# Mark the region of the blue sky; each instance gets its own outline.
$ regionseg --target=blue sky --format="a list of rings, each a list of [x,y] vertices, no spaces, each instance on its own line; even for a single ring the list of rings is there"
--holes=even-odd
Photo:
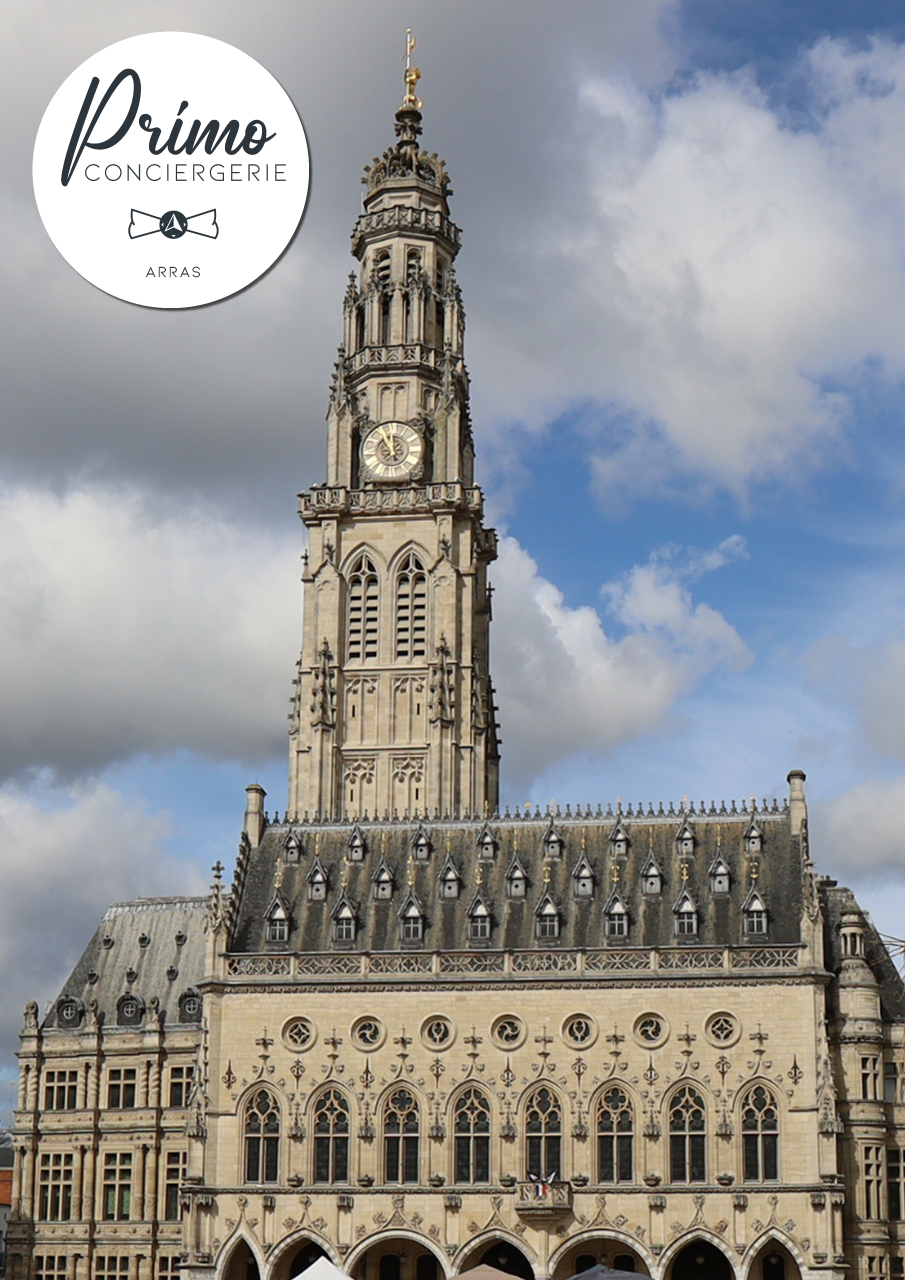
[[[902,933],[903,861],[896,834],[905,797],[905,450],[901,425],[905,403],[905,21],[899,4],[705,0],[571,0],[555,5],[387,3],[376,10],[345,0],[325,15],[313,6],[162,1],[152,25],[119,2],[82,6],[14,0],[4,15],[5,116],[22,122],[3,142],[2,194],[9,227],[0,288],[16,301],[3,320],[0,420],[0,622],[0,849],[7,892],[0,910],[0,952],[17,975],[0,1001],[0,1050],[10,1056],[26,998],[50,999],[109,900],[204,888],[215,859],[232,862],[248,783],[261,780],[274,807],[285,806],[285,715],[298,640],[300,534],[293,495],[322,476],[324,415],[363,163],[389,143],[398,90],[400,32],[416,27],[427,147],[446,156],[453,182],[480,479],[504,544],[495,576],[494,664],[501,704],[504,802],[724,799],[783,794],[789,768],[806,769],[817,866],[850,882],[885,930]],[[145,29],[195,29],[238,45],[274,72],[297,102],[312,147],[312,196],[299,235],[276,269],[236,299],[194,313],[154,313],[108,299],[74,274],[51,245],[35,213],[29,173],[32,140],[45,105],[62,79],[97,48]]]

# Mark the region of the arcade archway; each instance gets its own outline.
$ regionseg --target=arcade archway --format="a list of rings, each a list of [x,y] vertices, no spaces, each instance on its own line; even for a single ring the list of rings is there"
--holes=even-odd
[[[354,1264],[351,1271],[354,1280],[443,1280],[444,1273],[438,1257],[429,1249],[419,1242],[408,1238],[391,1236],[374,1243]]]
[[[552,1280],[563,1280],[599,1265],[612,1269],[633,1272],[641,1276],[649,1276],[648,1268],[638,1252],[631,1246],[614,1239],[601,1236],[583,1240],[563,1254],[556,1263]]]
[[[734,1280],[734,1271],[726,1255],[713,1244],[700,1238],[692,1242],[683,1248],[673,1260],[669,1273],[669,1280]]]
[[[222,1271],[222,1280],[261,1280],[257,1262],[248,1244],[244,1239],[240,1239],[233,1248]]]
[[[309,1239],[301,1239],[296,1242],[295,1247],[287,1247],[275,1264],[271,1272],[270,1280],[292,1280],[320,1257],[329,1257],[326,1250],[317,1242]]]
[[[534,1280],[534,1271],[531,1263],[523,1251],[515,1244],[505,1239],[480,1242],[458,1267],[459,1274],[481,1265],[491,1266],[521,1280]]]
[[[798,1264],[786,1247],[774,1240],[769,1240],[758,1252],[751,1265],[748,1275],[748,1280],[801,1280],[801,1274]]]

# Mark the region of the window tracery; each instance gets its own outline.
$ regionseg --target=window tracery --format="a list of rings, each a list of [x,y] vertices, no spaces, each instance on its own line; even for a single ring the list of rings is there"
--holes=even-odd
[[[349,1146],[350,1116],[348,1100],[336,1089],[328,1089],[318,1097],[314,1109],[314,1182],[320,1184],[349,1182]]]
[[[483,1092],[476,1088],[469,1088],[456,1100],[454,1116],[455,1154],[455,1182],[461,1184],[479,1184],[490,1182],[490,1104]]]
[[[614,1087],[607,1090],[599,1100],[597,1112],[598,1167],[598,1181],[602,1183],[631,1182],[633,1178],[633,1143],[634,1129],[633,1110],[627,1094],[620,1088]]]
[[[548,1087],[540,1087],[529,1097],[526,1109],[526,1171],[529,1176],[552,1180],[558,1178],[561,1170],[562,1112],[558,1098]]]
[[[384,1170],[386,1183],[419,1183],[420,1122],[418,1104],[408,1089],[399,1089],[394,1092],[387,1102],[384,1115]]]
[[[776,1103],[771,1093],[765,1086],[755,1085],[748,1093],[742,1104],[742,1131],[744,1178],[746,1182],[774,1181],[778,1179],[778,1113]]]
[[[683,1086],[672,1098],[669,1111],[670,1155],[670,1181],[677,1183],[702,1182],[706,1181],[706,1113],[704,1101],[700,1094],[690,1086]]]
[[[244,1182],[249,1183],[275,1183],[279,1181],[279,1158],[280,1114],[279,1105],[268,1089],[258,1089],[246,1103],[244,1119],[244,1145],[245,1151]]]

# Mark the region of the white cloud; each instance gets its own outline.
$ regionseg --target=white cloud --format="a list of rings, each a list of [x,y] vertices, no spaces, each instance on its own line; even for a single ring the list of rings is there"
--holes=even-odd
[[[202,884],[187,870],[164,858],[161,843],[168,830],[167,820],[130,804],[108,786],[93,785],[70,792],[56,792],[37,803],[35,798],[10,785],[0,789],[0,881],[0,962],[5,976],[0,995],[0,1059],[12,1054],[25,1003],[32,998],[42,1003],[56,995],[110,903],[136,896],[204,891]]]
[[[255,759],[281,750],[293,656],[299,637],[298,541],[229,523],[209,508],[162,514],[132,492],[97,489],[74,490],[61,496],[46,491],[19,489],[0,495],[0,681],[4,690],[0,745],[0,772],[7,774],[46,764],[64,773],[89,773],[138,751],[157,753],[188,747],[216,759]]]
[[[537,565],[513,538],[503,538],[494,581],[496,587],[492,666],[499,693],[507,784],[528,785],[539,772],[581,752],[606,753],[659,725],[680,697],[704,674],[723,664],[737,669],[752,660],[743,642],[721,614],[704,604],[695,604],[673,568],[663,561],[632,570],[623,580],[606,588],[616,616],[629,633],[617,640],[607,635],[597,612],[588,606],[568,608],[558,588],[538,574]]]
[[[835,869],[848,875],[861,875],[877,870],[905,875],[905,839],[902,834],[902,815],[905,810],[905,774],[890,778],[873,778],[857,783],[818,805],[811,805],[809,814],[814,855],[822,869]]]
[[[905,186],[900,159],[905,141],[905,47],[879,42],[859,50],[825,39],[804,59],[800,74],[813,113],[806,123],[790,123],[746,75],[703,75],[660,98],[626,79],[588,77],[580,88],[580,154],[571,155],[568,210],[519,241],[515,249],[531,263],[521,278],[544,305],[531,308],[520,291],[497,331],[509,337],[509,358],[499,362],[505,376],[494,377],[492,353],[478,373],[492,383],[493,407],[502,420],[523,414],[536,427],[570,402],[593,400],[608,411],[583,410],[582,428],[601,433],[596,479],[611,494],[657,489],[689,474],[743,491],[750,480],[821,465],[838,451],[850,404],[845,383],[855,383],[866,360],[893,380],[905,373]]]

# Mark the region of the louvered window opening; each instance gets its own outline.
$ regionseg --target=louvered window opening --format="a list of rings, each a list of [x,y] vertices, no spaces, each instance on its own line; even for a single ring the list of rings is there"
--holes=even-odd
[[[378,655],[379,589],[377,574],[373,564],[368,557],[363,557],[356,565],[349,578],[348,633],[348,657],[350,661],[375,661]]]
[[[403,659],[425,659],[427,649],[427,579],[419,560],[411,554],[401,568],[397,580],[396,605],[396,657]]]

